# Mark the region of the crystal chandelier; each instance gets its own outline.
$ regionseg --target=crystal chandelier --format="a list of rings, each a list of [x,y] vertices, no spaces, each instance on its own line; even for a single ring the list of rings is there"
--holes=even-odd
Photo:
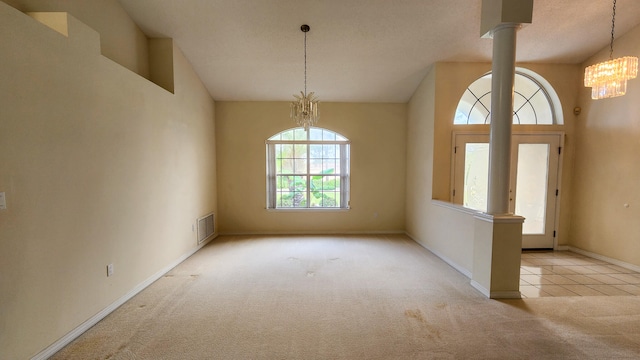
[[[612,24],[610,48],[610,60],[590,66],[585,69],[585,74],[584,83],[586,87],[592,87],[592,99],[600,99],[621,96],[626,94],[627,80],[636,78],[638,70],[638,58],[629,56],[615,59],[613,59],[613,49],[615,22],[616,0],[613,3]]]
[[[300,96],[296,95],[292,95],[297,99],[290,104],[290,118],[295,121],[297,125],[302,127],[308,132],[309,127],[314,125],[318,122],[319,116],[317,97],[314,96],[314,92],[307,94],[307,54],[306,50],[307,46],[307,32],[311,29],[307,24],[301,26],[301,31],[304,32],[304,92],[300,91]]]

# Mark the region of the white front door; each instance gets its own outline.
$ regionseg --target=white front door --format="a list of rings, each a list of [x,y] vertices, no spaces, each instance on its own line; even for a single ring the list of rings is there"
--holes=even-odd
[[[558,179],[562,138],[562,133],[551,133],[549,134],[514,134],[512,138],[512,158],[510,180],[510,212],[525,217],[523,228],[523,248],[532,249],[553,248],[556,232],[556,207],[559,193]],[[452,201],[480,211],[487,211],[489,150],[489,134],[454,134],[454,165]]]

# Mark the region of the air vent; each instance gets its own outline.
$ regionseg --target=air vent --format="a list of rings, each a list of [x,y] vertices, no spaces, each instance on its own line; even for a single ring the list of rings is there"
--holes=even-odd
[[[197,220],[197,234],[198,244],[200,244],[206,240],[214,234],[214,214],[212,213]]]

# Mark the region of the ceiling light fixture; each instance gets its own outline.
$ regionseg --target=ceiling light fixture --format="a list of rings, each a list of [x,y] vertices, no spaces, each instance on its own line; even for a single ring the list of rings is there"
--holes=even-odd
[[[293,95],[296,100],[291,103],[290,108],[291,108],[290,115],[291,119],[295,121],[297,125],[302,127],[308,132],[309,127],[315,125],[318,121],[319,117],[318,104],[317,98],[314,96],[314,92],[307,94],[307,32],[309,32],[310,28],[307,24],[301,26],[301,31],[304,32],[304,91],[300,92],[301,96]]]
[[[627,80],[636,78],[638,70],[638,58],[629,56],[613,59],[613,51],[616,5],[616,0],[614,0],[613,4],[612,23],[609,61],[602,62],[585,68],[585,74],[584,83],[586,87],[592,87],[592,99],[600,99],[621,96],[626,93],[627,84]]]

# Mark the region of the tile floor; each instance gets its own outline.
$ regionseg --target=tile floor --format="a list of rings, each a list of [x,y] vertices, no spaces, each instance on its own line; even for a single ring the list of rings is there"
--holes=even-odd
[[[568,251],[525,251],[522,253],[520,283],[520,290],[523,298],[573,296],[640,296],[640,273],[599,260]]]

